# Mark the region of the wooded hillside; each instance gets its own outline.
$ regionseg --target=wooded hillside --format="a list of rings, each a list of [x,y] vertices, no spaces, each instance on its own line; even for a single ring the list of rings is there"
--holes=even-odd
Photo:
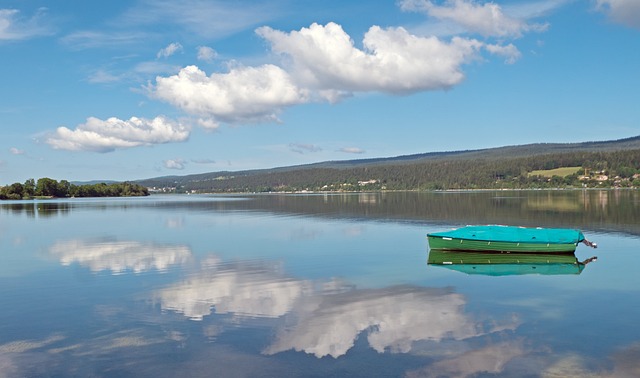
[[[604,187],[625,187],[640,186],[640,136],[621,140],[567,144],[536,144],[480,150],[431,153],[390,158],[353,160],[260,170],[232,172],[217,172],[194,175],[162,177],[136,181],[140,184],[158,191],[173,192],[242,192],[404,190],[490,189],[511,188]],[[533,171],[554,169],[564,167],[582,167],[576,173],[564,176],[529,175]]]

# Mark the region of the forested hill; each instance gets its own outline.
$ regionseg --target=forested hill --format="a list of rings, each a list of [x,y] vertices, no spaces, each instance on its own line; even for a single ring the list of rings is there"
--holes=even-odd
[[[634,175],[640,174],[640,136],[620,140],[574,143],[543,143],[475,150],[425,153],[395,157],[323,162],[305,165],[233,172],[224,171],[182,176],[169,176],[135,181],[140,184],[157,190],[185,192],[236,192],[354,190],[403,190],[509,188],[592,186],[640,186],[640,179],[634,181]],[[564,167],[573,168],[560,175],[531,174],[541,170],[550,170]]]

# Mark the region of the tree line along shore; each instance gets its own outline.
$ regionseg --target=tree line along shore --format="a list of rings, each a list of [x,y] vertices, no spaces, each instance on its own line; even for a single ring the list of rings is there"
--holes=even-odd
[[[138,181],[153,192],[178,193],[300,192],[365,191],[390,190],[458,190],[491,189],[619,188],[640,188],[640,149],[631,150],[598,152],[574,152],[514,157],[509,156],[462,158],[450,157],[419,161],[399,162],[385,162],[369,164],[337,166],[309,166],[238,172],[221,172],[184,176],[171,176]]]
[[[22,183],[14,183],[0,188],[0,200],[15,200],[41,198],[94,197],[116,197],[139,196],[145,196],[149,195],[148,189],[144,186],[134,183],[128,182],[112,183],[108,184],[104,183],[77,185],[71,183],[66,180],[59,181],[48,178],[41,178],[37,180],[29,179]]]
[[[489,157],[485,154],[471,157],[448,157],[399,162],[394,160],[362,164],[347,162],[336,164],[278,168],[274,169],[233,172],[219,172],[182,176],[169,176],[131,182],[74,185],[65,180],[58,181],[48,178],[42,178],[37,181],[30,179],[23,183],[15,183],[0,188],[0,199],[25,199],[41,197],[103,197],[146,196],[151,192],[174,193],[320,192],[339,192],[396,190],[469,190],[492,189],[640,188],[640,149],[604,151],[580,151],[542,154],[530,156],[510,156],[501,155]]]

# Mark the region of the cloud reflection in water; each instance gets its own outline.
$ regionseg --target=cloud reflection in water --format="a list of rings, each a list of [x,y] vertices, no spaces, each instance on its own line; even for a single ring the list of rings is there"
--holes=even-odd
[[[128,270],[139,273],[155,269],[159,271],[166,271],[171,265],[183,264],[189,261],[192,255],[190,247],[182,245],[171,245],[148,243],[133,241],[96,241],[70,240],[58,242],[51,246],[49,250],[50,254],[59,259],[62,264],[66,266],[76,262],[94,272],[109,270],[114,274],[121,274]]]
[[[182,282],[162,290],[158,294],[163,309],[173,310],[183,314],[193,320],[202,320],[204,316],[214,313],[221,314],[231,313],[238,316],[275,318],[282,316],[290,311],[297,300],[304,294],[308,294],[311,290],[312,282],[289,278],[278,272],[278,268],[265,263],[253,262],[245,262],[233,264],[219,264],[215,258],[211,258],[204,262],[202,270]]]
[[[485,330],[480,324],[464,313],[465,297],[446,289],[437,289],[412,286],[394,286],[380,289],[355,290],[338,294],[313,296],[303,301],[294,309],[293,324],[281,329],[274,343],[265,350],[268,355],[292,349],[312,354],[318,357],[330,355],[335,358],[345,354],[351,348],[360,333],[367,332],[367,340],[370,346],[378,352],[407,353],[411,351],[414,343],[420,341],[461,340],[508,328],[516,328],[516,321]]]
[[[263,352],[268,355],[293,349],[321,357],[329,355],[336,358],[347,353],[361,333],[365,333],[369,345],[378,352],[409,353],[416,341],[462,340],[517,327],[517,321],[512,320],[486,327],[464,312],[465,297],[448,289],[438,289],[413,286],[396,286],[380,289],[357,289],[338,280],[333,280],[321,283],[287,277],[282,273],[279,265],[262,262],[242,262],[224,265],[212,257],[203,263],[200,271],[179,283],[159,291],[156,295],[163,309],[179,312],[194,320],[201,320],[209,314],[230,314],[237,318],[247,317],[282,318],[275,340]]]

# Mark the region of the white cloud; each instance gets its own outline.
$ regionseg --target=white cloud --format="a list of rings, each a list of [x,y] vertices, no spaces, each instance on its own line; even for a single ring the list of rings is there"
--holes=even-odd
[[[164,167],[168,169],[183,170],[188,162],[183,159],[171,159],[163,161]]]
[[[210,76],[195,66],[188,66],[184,68],[176,75],[168,77],[157,77],[155,86],[150,88],[150,94],[154,97],[167,102],[189,113],[213,118],[224,122],[233,123],[269,121],[277,121],[277,114],[282,107],[308,102],[307,94],[293,83],[286,71],[274,65],[267,64],[257,67],[239,67],[233,68],[227,73],[215,73]]]
[[[0,9],[0,41],[7,41],[22,40],[39,36],[48,35],[52,34],[52,31],[50,27],[44,23],[43,18],[45,12],[45,8],[41,8],[30,18],[24,18],[20,17],[20,11],[15,9]]]
[[[157,58],[166,58],[173,55],[178,52],[183,50],[182,44],[175,42],[174,43],[170,43],[169,45],[157,52]]]
[[[104,120],[92,117],[88,118],[86,123],[78,125],[76,129],[72,130],[66,127],[60,127],[46,139],[46,143],[55,149],[78,151],[109,152],[113,150],[173,142],[179,142],[187,140],[191,131],[186,126],[161,116],[151,119],[133,117],[128,120],[121,120],[114,117]]]
[[[361,154],[365,152],[363,149],[356,147],[345,147],[338,150],[340,152],[355,154]]]
[[[640,1],[636,0],[596,0],[597,9],[605,13],[615,22],[634,28],[640,28]]]
[[[218,55],[216,51],[213,48],[205,46],[199,46],[197,49],[197,59],[203,61],[207,62],[211,62],[215,60],[216,59]]]
[[[88,83],[99,84],[104,84],[117,82],[123,79],[124,75],[116,75],[107,71],[103,69],[98,69],[91,74],[88,78]]]
[[[505,63],[510,64],[514,64],[521,56],[520,52],[513,44],[505,45],[497,45],[487,44],[485,46],[486,50],[493,54],[505,57]]]
[[[14,155],[21,155],[25,154],[25,151],[23,150],[21,150],[15,147],[11,147],[9,150],[10,153]]]
[[[208,130],[215,130],[219,128],[220,124],[216,121],[214,119],[208,118],[200,118],[196,120],[196,124]]]
[[[329,23],[325,26],[313,23],[310,27],[288,33],[277,31],[268,27],[258,28],[257,33],[271,43],[273,52],[284,54],[292,60],[292,74],[301,85],[317,89],[352,92],[373,91],[392,93],[406,93],[449,88],[461,82],[464,77],[460,66],[473,60],[482,46],[481,42],[469,39],[455,38],[449,43],[444,42],[435,37],[419,37],[409,34],[404,28],[392,28],[384,29],[373,25],[365,35],[363,40],[364,50],[357,49],[352,41],[339,24]]]
[[[517,38],[522,36],[524,32],[545,30],[549,26],[542,24],[529,24],[523,19],[510,16],[505,13],[500,5],[492,2],[481,4],[471,0],[446,0],[443,5],[437,5],[429,0],[401,0],[400,5],[401,9],[407,11],[416,11],[423,12],[434,18],[453,22],[461,26],[470,32],[480,34],[486,37],[506,37]]]
[[[157,76],[155,84],[147,88],[151,97],[164,101],[188,113],[199,117],[198,123],[205,128],[216,129],[221,122],[234,124],[277,121],[279,113],[286,107],[316,101],[336,102],[358,92],[378,92],[396,94],[408,94],[423,91],[448,89],[461,83],[464,79],[463,66],[480,59],[482,51],[503,56],[507,63],[513,63],[522,55],[514,45],[488,44],[474,39],[455,37],[446,42],[434,36],[424,37],[413,35],[403,28],[381,28],[373,25],[364,36],[362,49],[356,47],[350,36],[336,23],[321,25],[314,23],[309,27],[287,33],[267,27],[259,27],[255,32],[269,42],[272,51],[282,57],[282,66],[267,64],[255,67],[233,66],[225,73],[214,72],[209,76],[196,66],[183,67],[177,75],[165,77]]]
[[[296,143],[290,143],[289,146],[290,150],[298,153],[303,154],[307,152],[317,152],[322,151],[322,148],[318,146],[312,144]]]

